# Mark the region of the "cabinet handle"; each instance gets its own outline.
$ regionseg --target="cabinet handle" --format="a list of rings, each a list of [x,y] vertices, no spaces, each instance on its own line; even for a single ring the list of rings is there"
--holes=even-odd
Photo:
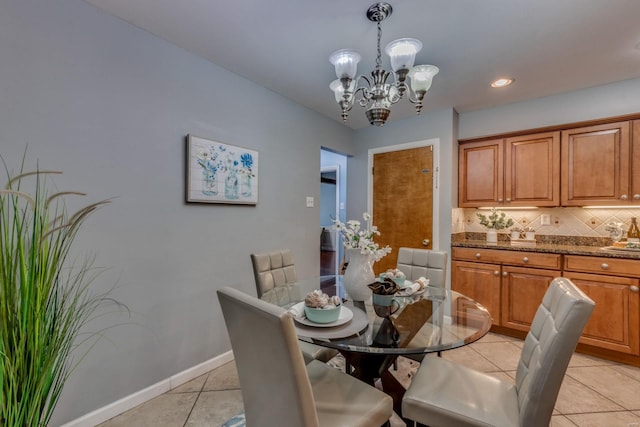
[[[529,261],[528,257],[524,257],[523,259],[523,263],[528,263]]]
[[[609,268],[608,264],[604,263],[602,265],[601,263],[601,268],[605,270],[607,270]]]
[[[503,272],[502,275],[503,277],[507,277],[508,273],[507,272]]]
[[[623,200],[628,200],[628,195],[624,194],[622,195],[621,195],[620,199]]]
[[[500,275],[501,274],[497,271],[494,271],[494,276],[496,276],[496,277]]]
[[[481,254],[480,253],[476,253],[475,255],[476,259],[480,259],[481,258]]]
[[[502,198],[498,198],[497,202],[498,201],[500,203],[504,202],[503,201],[503,199]]]
[[[506,200],[507,203],[510,203],[511,201],[510,197],[509,199],[508,197]]]
[[[640,200],[640,194],[634,194],[633,197],[634,200]]]
[[[630,288],[631,292],[637,293],[639,291],[639,287],[634,285],[635,286],[631,286]]]

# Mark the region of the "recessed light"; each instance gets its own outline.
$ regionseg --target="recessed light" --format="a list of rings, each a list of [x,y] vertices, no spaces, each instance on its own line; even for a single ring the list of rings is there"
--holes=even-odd
[[[495,80],[491,83],[491,87],[495,88],[499,88],[507,86],[513,83],[515,79],[509,78],[500,78],[496,80]]]

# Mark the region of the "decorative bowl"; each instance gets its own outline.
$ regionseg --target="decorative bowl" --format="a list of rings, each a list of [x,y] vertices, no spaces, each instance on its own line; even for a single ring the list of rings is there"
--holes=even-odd
[[[326,308],[314,308],[305,306],[304,308],[305,314],[308,320],[312,322],[319,323],[330,323],[335,321],[339,318],[341,310],[341,305],[336,307]]]

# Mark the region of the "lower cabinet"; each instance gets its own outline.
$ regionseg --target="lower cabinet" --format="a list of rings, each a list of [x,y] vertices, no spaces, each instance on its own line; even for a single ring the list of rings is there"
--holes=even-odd
[[[500,325],[509,328],[526,332],[530,329],[531,323],[549,285],[553,279],[561,275],[560,270],[549,270],[503,266],[501,297],[502,295],[501,312],[501,320]]]
[[[597,257],[580,257],[566,254],[564,276],[570,279],[596,303],[593,313],[583,332],[580,343],[617,352],[634,355],[640,355],[640,278],[640,262],[636,260],[628,260]]]
[[[527,332],[538,307],[550,282],[556,277],[560,276],[561,255],[487,249],[453,248],[452,260],[452,288],[470,297],[484,305],[491,313],[494,325]]]
[[[563,276],[571,280],[596,303],[594,311],[584,330],[579,342],[585,351],[640,366],[640,261],[636,260],[591,256],[551,254],[493,249],[452,248],[452,289],[467,295],[484,305],[492,315],[494,328],[499,332],[508,333],[519,336],[529,331],[532,320],[551,281],[556,277]]]
[[[492,325],[499,325],[500,317],[500,292],[501,286],[500,265],[471,262],[457,261],[452,261],[452,289],[461,293],[471,298],[480,303],[488,310],[492,317]]]

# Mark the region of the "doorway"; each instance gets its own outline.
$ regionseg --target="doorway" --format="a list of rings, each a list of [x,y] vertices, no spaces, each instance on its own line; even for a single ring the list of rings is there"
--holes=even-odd
[[[346,217],[347,183],[347,164],[348,156],[322,147],[321,152],[321,165],[320,179],[321,183],[320,210],[320,273],[337,274],[344,257],[344,250],[340,234],[334,231],[332,236],[328,231],[321,231],[333,226],[333,220],[337,218],[344,222]],[[321,244],[332,238],[331,248],[336,248],[334,252],[327,251],[329,246]]]
[[[433,139],[369,150],[369,210],[372,214],[373,223],[377,226],[381,234],[376,240],[382,246],[389,245],[393,251],[374,264],[374,271],[378,274],[396,266],[399,247],[434,249],[438,247],[438,222],[436,205],[438,198],[438,176],[439,168],[437,163],[439,139]]]
[[[333,220],[339,217],[340,198],[339,193],[340,169],[338,165],[321,167],[320,217],[321,226],[320,249],[320,275],[333,275],[337,274],[340,260],[339,239],[338,232],[333,229]]]

